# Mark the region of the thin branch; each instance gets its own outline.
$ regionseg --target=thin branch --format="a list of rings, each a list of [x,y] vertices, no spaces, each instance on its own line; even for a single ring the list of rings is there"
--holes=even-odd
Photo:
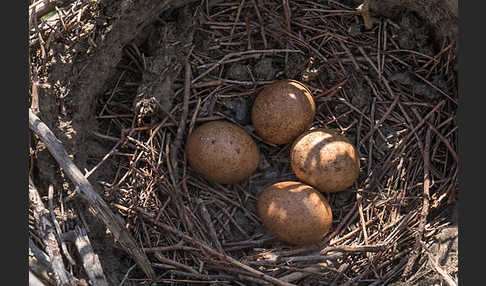
[[[55,136],[49,128],[29,109],[29,127],[44,143],[48,149],[70,180],[79,188],[79,192],[81,196],[88,205],[88,208],[92,214],[102,220],[117,240],[122,246],[133,258],[149,278],[155,277],[155,273],[147,257],[137,244],[131,235],[119,221],[106,203],[94,189],[93,187],[73,162],[67,153],[62,144]]]
[[[33,273],[31,272],[33,271],[29,271],[29,286],[47,286]]]
[[[34,211],[34,217],[36,221],[37,227],[46,246],[46,251],[52,264],[52,268],[59,285],[70,285],[70,281],[67,275],[61,254],[54,231],[55,228],[49,220],[49,211],[45,208],[40,196],[35,186],[32,179],[29,175],[29,200]]]
[[[457,283],[451,275],[439,265],[439,264],[436,257],[423,245],[422,245],[426,252],[427,253],[429,262],[431,263],[435,271],[441,276],[444,281],[449,286],[457,286]]]
[[[172,167],[177,171],[177,154],[180,147],[181,146],[186,124],[188,112],[189,99],[191,92],[190,93],[191,81],[191,68],[190,64],[188,60],[186,60],[185,65],[185,78],[184,95],[182,112],[179,125],[177,131],[174,141],[172,149]],[[176,176],[178,177],[178,172],[176,172]]]
[[[56,233],[56,237],[66,258],[71,265],[76,265],[75,261],[74,260],[69,253],[67,247],[65,243],[62,239],[62,231],[56,217],[54,212],[53,197],[54,190],[52,185],[50,185],[48,189],[48,201],[50,216],[53,223],[55,227]]]
[[[429,212],[429,205],[430,195],[429,191],[430,183],[430,172],[429,174],[430,166],[430,151],[431,129],[428,127],[426,135],[424,151],[424,172],[423,195],[423,199],[421,215],[418,230],[416,237],[415,249],[410,256],[401,277],[407,277],[413,266],[420,252],[424,229],[425,227],[427,216]]]
[[[74,243],[78,251],[82,261],[83,267],[89,278],[92,285],[95,286],[105,286],[109,285],[104,274],[100,261],[98,257],[94,252],[84,227],[77,225],[74,232],[75,234]]]
[[[186,234],[174,228],[159,221],[157,221],[143,213],[147,218],[151,222],[167,231],[177,235],[188,242],[192,243],[200,247],[207,252],[212,255],[220,258],[227,261],[232,264],[266,281],[282,286],[290,286],[295,284],[288,283],[263,273],[253,268],[238,261],[230,256],[225,255],[212,248],[208,246],[203,242],[193,238]]]

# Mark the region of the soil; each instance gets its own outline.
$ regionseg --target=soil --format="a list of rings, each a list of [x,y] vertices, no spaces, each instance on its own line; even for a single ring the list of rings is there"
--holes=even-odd
[[[418,1],[414,0],[406,0],[404,1],[396,0],[370,1],[370,8],[373,13],[384,16],[389,18],[393,18],[399,15],[412,12],[425,21],[425,25],[431,29],[431,35],[433,38],[433,43],[439,44],[445,39],[449,39],[456,40],[458,37],[458,31],[459,11],[458,0],[441,0],[427,1],[422,0]]]
[[[117,140],[107,140],[95,134],[99,132],[119,139],[121,127],[96,117],[108,108],[111,114],[132,114],[144,101],[154,96],[165,111],[159,118],[153,118],[150,113],[144,113],[139,124],[155,124],[164,119],[170,121],[166,114],[183,100],[175,93],[184,85],[180,80],[186,58],[193,43],[200,48],[208,50],[213,44],[199,30],[205,23],[197,16],[199,9],[210,9],[211,5],[200,7],[198,1],[160,1],[123,1],[106,0],[89,2],[83,15],[82,25],[76,28],[80,36],[74,39],[67,34],[50,42],[44,55],[39,46],[31,47],[31,76],[39,91],[39,113],[43,122],[47,124],[73,157],[76,165],[82,170],[91,170],[113,147]],[[386,17],[394,22],[396,42],[403,49],[414,50],[433,58],[443,46],[444,41],[457,38],[457,1],[389,1],[371,1],[371,10],[375,17]],[[337,82],[337,73],[319,67],[324,64],[298,53],[289,53],[286,65],[283,57],[266,57],[229,64],[223,74],[225,79],[244,82],[276,80],[280,77],[294,78],[317,85],[324,82]],[[119,285],[133,262],[117,245],[102,223],[80,205],[74,203],[73,207],[89,225],[88,234],[99,257],[110,285]],[[62,174],[55,161],[40,141],[30,147],[34,150],[32,172],[39,190],[45,192],[50,184],[56,189],[56,202],[69,195],[74,188]],[[267,185],[286,179],[296,179],[292,173],[284,149],[277,152],[270,145],[259,144],[262,154],[259,167],[260,177],[247,183],[249,192],[255,198]],[[249,112],[252,100],[258,89],[253,88],[254,93],[249,96],[229,98],[223,102],[216,98],[201,103],[200,116],[213,116],[217,109],[251,131]],[[437,234],[431,248],[437,255],[439,263],[454,277],[457,273],[457,223],[453,209],[447,216],[452,222]],[[120,203],[120,195],[105,187],[120,179],[120,165],[124,160],[117,157],[106,161],[88,179],[108,203]],[[400,85],[416,96],[432,102],[442,99],[443,95],[406,70],[385,71],[390,81]],[[227,241],[244,240],[259,233],[270,235],[241,209],[232,214],[243,232],[226,225]],[[350,91],[353,104],[368,112],[373,99],[373,90],[364,78],[354,78],[355,88]],[[349,193],[341,193],[329,200],[337,207],[346,206],[355,198]],[[439,276],[427,268],[419,285],[432,285],[441,281]],[[443,75],[434,75],[430,81],[441,90],[447,89],[451,82]],[[328,107],[337,115],[349,109],[344,103],[330,102]],[[357,36],[365,33],[359,24],[350,27],[350,33]],[[135,267],[130,276],[143,278],[143,273]],[[386,142],[382,142],[383,155],[390,152]],[[140,285],[137,281],[126,280],[123,285]],[[352,119],[341,120],[343,125],[352,124]],[[126,223],[132,222],[132,218],[119,216]],[[354,7],[357,1],[342,1]],[[396,131],[383,129],[386,136]],[[226,92],[241,92],[245,89],[233,89]],[[67,219],[62,224],[76,223]],[[195,78],[201,70],[193,70]],[[79,277],[87,278],[80,270]],[[146,57],[146,61],[134,60]],[[318,105],[324,111],[325,105]]]

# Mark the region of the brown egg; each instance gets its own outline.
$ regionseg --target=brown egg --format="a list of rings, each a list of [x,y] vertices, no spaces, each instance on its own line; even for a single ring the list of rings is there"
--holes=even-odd
[[[299,182],[286,181],[274,184],[263,191],[258,198],[258,214],[265,227],[269,229],[279,240],[292,244],[297,245],[311,244],[319,242],[330,229],[332,224],[332,211],[329,204],[323,195],[310,186]]]
[[[302,133],[310,128],[315,116],[315,104],[310,91],[306,86],[299,82],[294,80],[281,80],[264,87],[255,100],[253,105],[251,114],[252,122],[256,132],[264,141],[275,144],[285,144],[289,143]]]
[[[314,187],[318,190],[324,192],[335,192],[344,190],[352,185],[359,176],[360,167],[359,156],[353,144],[344,136],[332,130],[326,129],[316,129],[304,133],[295,140],[291,148],[291,167],[299,180]]]
[[[208,180],[224,184],[236,183],[241,181],[251,175],[257,168],[259,161],[259,151],[257,145],[247,132],[233,123],[218,121],[213,121],[204,124],[193,131],[187,140],[185,152],[189,164],[193,170],[201,175]]]

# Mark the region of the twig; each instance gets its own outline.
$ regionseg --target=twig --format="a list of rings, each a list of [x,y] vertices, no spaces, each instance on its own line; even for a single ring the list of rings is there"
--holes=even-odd
[[[299,50],[285,49],[269,49],[267,50],[249,50],[245,51],[226,54],[222,59],[215,63],[207,70],[195,78],[191,81],[191,84],[194,84],[199,80],[208,74],[223,63],[228,59],[235,56],[240,56],[250,54],[259,54],[259,53],[263,54],[270,53],[270,54],[282,52],[288,52],[301,53],[303,52]]]
[[[380,119],[373,127],[360,141],[359,145],[362,145],[369,137],[373,135],[376,130],[380,127],[385,120],[393,110],[399,101],[400,96],[398,95],[400,94],[395,95],[395,94],[389,85],[388,81],[382,76],[381,75],[381,80],[390,94],[394,99],[392,103]],[[371,60],[367,55],[362,47],[358,47],[358,49],[361,53],[375,70],[378,74],[379,75],[380,75],[379,71],[372,61]]]
[[[129,268],[127,272],[124,276],[122,280],[119,284],[118,286],[123,286],[123,285],[128,278],[128,276],[131,272],[136,266],[136,264],[133,265]]]
[[[92,285],[97,286],[105,286],[109,285],[104,274],[100,261],[98,257],[94,252],[89,239],[87,235],[86,230],[80,224],[75,227],[74,235],[75,233],[74,243],[78,251],[82,261],[83,267],[89,278]]]
[[[326,99],[327,100],[338,93],[338,91],[342,89],[345,84],[349,79],[350,78],[345,78],[343,81],[325,90],[320,93],[313,96],[314,99],[316,99],[320,97],[326,96]],[[329,95],[327,96],[325,95]]]
[[[408,259],[404,258],[390,271],[385,274],[382,278],[371,284],[369,286],[383,285],[387,285],[388,283],[388,282],[393,275],[398,272],[404,267],[405,267],[407,260]]]
[[[458,102],[449,95],[437,87],[429,81],[417,73],[414,72],[413,74],[435,90],[442,94],[446,97],[456,105],[458,105]]]
[[[188,112],[188,104],[190,95],[191,75],[191,68],[190,64],[188,60],[186,60],[185,65],[185,84],[184,91],[183,108],[182,113],[176,135],[173,145],[172,150],[172,165],[173,169],[177,170],[177,154],[182,142],[183,135],[185,130],[186,123]],[[177,171],[175,176],[179,177]]]
[[[32,83],[31,100],[31,109],[33,110],[34,114],[38,115],[40,111],[39,106],[39,84],[37,81],[33,81]]]
[[[225,260],[234,265],[266,281],[273,283],[277,285],[286,286],[294,285],[295,284],[288,283],[263,273],[236,260],[230,256],[225,255],[210,247],[205,244],[205,243],[191,237],[170,226],[155,220],[143,213],[147,218],[148,220],[167,231],[168,231],[177,235],[183,239],[200,247],[206,251],[210,254]]]
[[[449,286],[457,286],[457,283],[451,275],[445,270],[440,266],[437,260],[429,250],[423,245],[422,246],[426,252],[427,253],[429,262],[431,263],[434,269],[442,278],[446,283]]]
[[[88,205],[88,209],[97,217],[102,220],[125,250],[130,254],[148,277],[153,278],[155,274],[153,269],[149,262],[147,257],[144,252],[140,249],[131,235],[118,220],[107,204],[94,189],[94,188],[75,165],[69,157],[62,144],[55,136],[49,128],[29,109],[29,128],[43,141],[47,148],[73,183],[79,188],[79,193]]]
[[[330,242],[331,245],[335,243],[329,241],[333,238],[340,233],[340,232],[345,225],[345,224],[349,223],[350,218],[354,215],[356,210],[358,207],[358,203],[355,203],[352,208],[341,221],[334,231],[326,238],[326,242]]]
[[[132,136],[133,130],[131,130],[127,137],[117,140],[117,142],[112,148],[102,159],[98,164],[93,167],[90,171],[86,172],[85,177],[87,178],[97,170],[107,159],[117,151],[119,146],[125,141],[125,138]],[[94,134],[97,135],[97,136],[100,135],[104,136],[101,134]],[[104,138],[108,139],[107,137]]]
[[[362,228],[362,231],[365,243],[368,244],[369,244],[368,237],[367,229],[366,228],[366,224],[363,211],[362,202],[362,196],[358,191],[356,194],[356,197],[358,205],[358,211],[360,219],[360,223]]]
[[[174,250],[196,251],[199,249],[192,247],[188,246],[184,246],[182,242],[184,241],[181,241],[175,245],[164,247],[156,247],[144,248],[144,251],[147,253],[158,252],[162,252]]]
[[[434,126],[434,125],[427,121],[428,122],[426,122],[429,127],[439,138],[444,144],[451,154],[456,162],[457,163],[460,161],[456,152],[452,147],[448,140],[445,137],[445,136],[440,133]],[[416,109],[412,108],[412,110],[419,120],[422,120],[422,118],[419,113]]]
[[[60,254],[61,252],[57,243],[56,237],[54,233],[54,228],[48,218],[49,211],[44,206],[41,200],[41,198],[36,188],[33,183],[32,179],[29,175],[29,199],[34,211],[34,215],[38,229],[46,246],[46,251],[50,259],[53,271],[55,274],[56,279],[59,285],[71,285],[65,269],[62,258]]]
[[[52,265],[48,256],[34,244],[29,236],[29,270],[33,272],[36,276],[45,281],[51,284],[55,284],[56,283],[54,279],[53,275]]]
[[[369,0],[364,0],[362,4],[359,5],[356,9],[361,15],[363,17],[365,28],[369,30],[370,29],[373,27],[373,22],[370,16],[369,4]]]
[[[333,251],[346,252],[378,252],[383,251],[387,249],[387,246],[384,244],[380,244],[376,245],[360,245],[348,246],[344,245],[340,246],[328,247],[324,249],[319,253],[323,254]]]
[[[199,203],[201,207],[201,211],[202,217],[206,223],[209,229],[209,233],[217,249],[221,252],[223,252],[223,249],[220,242],[219,241],[215,230],[214,225],[211,219],[211,217],[207,209],[202,200],[199,199]]]
[[[382,174],[378,175],[378,180],[381,180],[391,159],[393,156],[405,142],[407,142],[410,137],[415,134],[415,133],[422,125],[426,123],[426,120],[436,112],[446,101],[442,100],[428,113],[422,119],[395,147],[393,151],[390,154],[383,165],[383,169]]]
[[[420,253],[422,238],[426,222],[427,216],[429,212],[429,204],[430,196],[429,192],[430,178],[430,172],[429,174],[430,166],[430,148],[431,132],[431,128],[427,129],[425,142],[424,153],[424,172],[423,195],[423,202],[418,232],[416,236],[416,241],[414,250],[410,256],[401,277],[406,277],[412,269],[416,259]]]
[[[279,278],[280,280],[288,282],[292,282],[297,281],[308,276],[312,274],[312,273],[308,271],[316,272],[320,270],[320,267],[318,266],[311,266],[309,267],[303,268],[304,271],[300,272],[301,271],[293,272],[291,273]]]
[[[194,269],[186,265],[165,257],[159,252],[158,252],[154,254],[158,254],[159,255],[155,255],[158,260],[163,263],[168,264],[181,269],[189,272],[195,274],[199,273]]]
[[[67,247],[65,243],[62,239],[62,231],[56,217],[54,212],[53,201],[53,194],[54,190],[52,185],[50,185],[48,189],[48,202],[51,219],[55,227],[56,233],[56,235],[58,242],[61,246],[61,248],[68,261],[71,265],[76,265],[75,261],[74,260],[69,253]]]
[[[29,251],[31,251],[33,255],[36,259],[47,267],[47,268],[52,269],[52,267],[49,256],[35,245],[31,238],[29,236]]]
[[[251,0],[253,4],[258,20],[259,20],[260,32],[264,45],[265,50],[268,46],[267,40],[265,34],[265,30],[264,28],[265,26],[256,1],[257,0]]]
[[[186,277],[199,279],[204,280],[209,280],[224,279],[228,279],[232,280],[234,279],[232,276],[228,275],[221,274],[217,275],[211,275],[195,273],[189,273],[176,270],[169,270],[170,273],[173,274]]]
[[[46,286],[36,275],[31,272],[33,271],[29,271],[29,286]]]
[[[315,254],[303,256],[281,257],[276,258],[278,259],[266,260],[256,261],[252,261],[248,264],[255,265],[272,265],[280,263],[284,263],[289,264],[287,263],[306,262],[320,262],[330,260],[336,260],[339,258],[343,257],[343,253],[334,253],[336,254],[325,255]]]
[[[236,27],[236,24],[239,20],[240,14],[242,9],[245,2],[245,0],[241,0],[241,1],[238,7],[236,17],[230,33],[230,40],[233,37],[234,31]]]
[[[439,138],[444,144],[447,148],[452,156],[456,162],[457,163],[459,163],[459,159],[457,154],[453,147],[451,145],[449,141],[430,123],[428,121],[427,123],[429,127]]]
[[[338,281],[347,269],[348,267],[349,269],[350,264],[346,263],[343,264],[342,263],[338,269],[338,273],[332,282],[330,286],[336,286]]]

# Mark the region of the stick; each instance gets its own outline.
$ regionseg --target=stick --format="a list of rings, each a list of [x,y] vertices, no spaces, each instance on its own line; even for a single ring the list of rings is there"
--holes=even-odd
[[[281,52],[286,52],[291,53],[289,52],[297,53],[301,53],[303,52],[299,50],[285,49],[269,49],[267,50],[250,50],[232,53],[227,54],[220,60],[212,65],[209,69],[202,73],[191,81],[191,84],[194,84],[199,80],[208,74],[213,70],[222,64],[227,60],[232,57],[245,55],[250,54],[256,54],[260,53],[263,54],[268,53],[273,54]]]
[[[266,281],[282,286],[290,286],[295,284],[288,283],[280,280],[271,276],[265,274],[251,267],[240,262],[229,256],[220,253],[216,250],[208,246],[204,243],[198,240],[193,238],[182,232],[170,226],[155,220],[146,214],[142,213],[147,219],[156,225],[167,231],[171,232],[179,236],[183,239],[200,247],[207,252],[212,255],[221,258],[242,269]]]
[[[429,250],[425,247],[424,248],[428,256],[430,262],[434,268],[434,269],[443,279],[447,284],[449,286],[457,286],[457,284],[456,282],[451,275],[438,264],[437,260]]]
[[[255,11],[260,24],[260,33],[264,44],[264,48],[267,49],[268,45],[267,40],[265,34],[263,19],[262,18],[260,12],[258,8],[258,6],[255,0],[252,0],[252,2],[254,6]]]
[[[380,77],[385,86],[389,93],[394,99],[392,103],[388,108],[384,114],[380,119],[373,127],[361,140],[359,144],[360,145],[364,143],[364,141],[374,134],[374,133],[381,125],[393,110],[399,101],[400,96],[399,94],[395,95],[388,82],[384,77]],[[379,71],[368,56],[367,55],[362,47],[361,46],[357,48],[365,58],[370,64],[376,72],[380,75]]]
[[[348,223],[349,220],[356,210],[358,206],[358,203],[355,203],[352,208],[341,221],[334,231],[331,233],[325,241],[330,243],[330,245],[334,244],[336,242],[330,242],[333,237],[334,237],[339,234],[344,225]]]
[[[403,273],[402,272],[402,277],[406,277],[412,269],[413,266],[420,253],[421,243],[426,221],[427,216],[429,212],[429,202],[430,196],[429,192],[430,180],[430,172],[429,174],[430,166],[430,148],[431,132],[431,128],[427,129],[425,142],[424,153],[424,172],[423,195],[423,202],[420,220],[418,231],[416,238],[415,248],[409,258]]]
[[[155,255],[158,260],[163,263],[168,264],[172,266],[176,267],[194,274],[198,274],[198,272],[194,269],[189,266],[186,265],[170,259],[164,257],[161,252],[157,252],[159,253],[154,253],[159,255]]]
[[[46,251],[50,259],[55,277],[59,285],[70,285],[69,279],[67,276],[60,250],[54,233],[54,227],[48,219],[49,212],[45,208],[41,200],[41,198],[36,188],[33,183],[32,179],[29,175],[29,199],[34,211],[34,216],[39,231],[46,246]]]
[[[117,143],[113,146],[111,150],[107,153],[97,165],[93,167],[90,171],[86,172],[85,177],[87,178],[94,172],[111,156],[117,151],[119,146],[123,143],[132,145],[130,143],[126,143],[126,137],[124,139],[123,137],[120,139],[115,139]],[[95,132],[92,133],[97,136],[106,139],[110,139],[110,140],[114,137],[111,137]],[[126,136],[128,137],[132,136],[134,129],[131,129]]]
[[[184,92],[183,107],[182,114],[173,145],[172,150],[173,151],[172,155],[172,165],[175,170],[177,169],[177,152],[181,145],[186,123],[188,112],[188,104],[190,95],[191,75],[191,68],[190,64],[188,60],[186,60],[185,65],[185,83]],[[175,176],[179,177],[177,171]]]
[[[29,236],[29,270],[38,277],[44,281],[48,282],[48,283],[53,285],[56,283],[53,276],[52,266],[47,255],[41,250],[36,247]]]
[[[31,272],[33,271],[29,271],[29,286],[47,286],[42,282],[37,278],[38,277]]]
[[[373,24],[373,22],[370,16],[369,4],[369,0],[363,0],[365,1],[356,8],[356,9],[361,15],[363,17],[365,28],[369,30],[370,29],[372,28]]]
[[[122,286],[125,282],[127,280],[128,276],[133,269],[135,268],[136,264],[133,265],[129,268],[127,272],[124,276],[122,280],[118,286]]]
[[[33,256],[40,262],[46,266],[47,268],[52,269],[52,268],[49,256],[36,246],[30,237],[29,238],[29,251],[31,251]]]
[[[29,238],[29,269],[35,274],[42,279],[52,284],[55,284],[54,276],[53,278],[54,273],[50,259],[48,255],[43,251],[36,246],[30,237]],[[77,279],[72,276],[69,272],[65,272],[70,281],[76,281]]]
[[[280,278],[281,280],[287,282],[293,282],[299,280],[308,276],[312,274],[311,272],[293,272]],[[301,270],[307,271],[311,271],[316,272],[320,270],[320,267],[316,266],[311,266],[303,269]]]
[[[217,249],[221,252],[223,252],[223,249],[219,240],[210,216],[209,212],[205,206],[205,205],[201,199],[199,199],[198,202],[201,206],[201,214],[209,229],[209,234],[213,241]]]
[[[365,243],[368,244],[369,244],[367,231],[366,226],[366,224],[363,211],[362,202],[362,196],[358,191],[356,194],[356,197],[358,205],[358,211],[360,219],[360,223],[362,228],[362,231]]]
[[[242,0],[240,3],[239,7],[238,8],[235,20],[230,33],[230,42],[233,37],[234,31],[236,27],[236,24],[239,20],[240,14],[242,9],[245,2],[245,0]]]
[[[338,279],[340,279],[343,274],[347,269],[350,265],[347,263],[343,263],[345,264],[341,264],[341,265],[338,269],[338,273],[330,285],[332,286],[336,286],[337,284]]]
[[[383,251],[387,249],[387,246],[384,244],[379,244],[375,245],[364,245],[348,246],[344,245],[340,246],[328,247],[324,249],[319,253],[323,254],[333,251],[346,252],[378,252]]]
[[[39,114],[40,111],[39,106],[39,86],[38,82],[34,81],[32,84],[31,99],[31,108],[35,114]]]
[[[71,265],[76,265],[76,264],[74,260],[69,253],[67,249],[67,247],[65,243],[62,239],[62,231],[56,217],[54,212],[53,199],[53,194],[54,190],[52,185],[50,185],[48,189],[48,197],[49,201],[48,201],[50,216],[53,223],[55,227],[58,242],[61,246],[61,248],[64,254],[68,261]]]
[[[385,161],[385,162],[386,163],[382,164],[383,168],[382,173],[378,176],[378,180],[381,180],[387,170],[389,162],[399,148],[400,147],[413,135],[414,135],[417,130],[424,124],[425,124],[427,119],[435,113],[445,102],[445,100],[442,100],[428,113],[426,115],[404,138],[400,141],[392,151]]]
[[[109,285],[103,272],[101,264],[98,257],[94,252],[84,227],[77,225],[75,228],[74,235],[75,233],[74,243],[78,251],[82,261],[83,267],[89,278],[92,285],[95,286],[107,286]]]
[[[43,141],[47,148],[59,164],[71,181],[79,188],[79,192],[81,196],[88,205],[88,210],[95,216],[102,220],[113,234],[115,238],[121,245],[127,253],[131,255],[147,276],[151,279],[155,277],[155,273],[145,253],[140,249],[131,235],[117,219],[114,214],[106,203],[94,189],[93,187],[69,157],[62,144],[55,136],[49,128],[29,109],[29,128]]]
[[[270,261],[266,260],[256,261],[251,261],[250,264],[253,265],[259,265],[257,266],[266,265],[273,265],[279,263],[283,263],[288,264],[298,262],[323,262],[329,260],[336,260],[339,258],[343,257],[343,253],[333,253],[335,254],[325,255],[315,254],[303,256],[283,257],[279,257],[275,260]]]

